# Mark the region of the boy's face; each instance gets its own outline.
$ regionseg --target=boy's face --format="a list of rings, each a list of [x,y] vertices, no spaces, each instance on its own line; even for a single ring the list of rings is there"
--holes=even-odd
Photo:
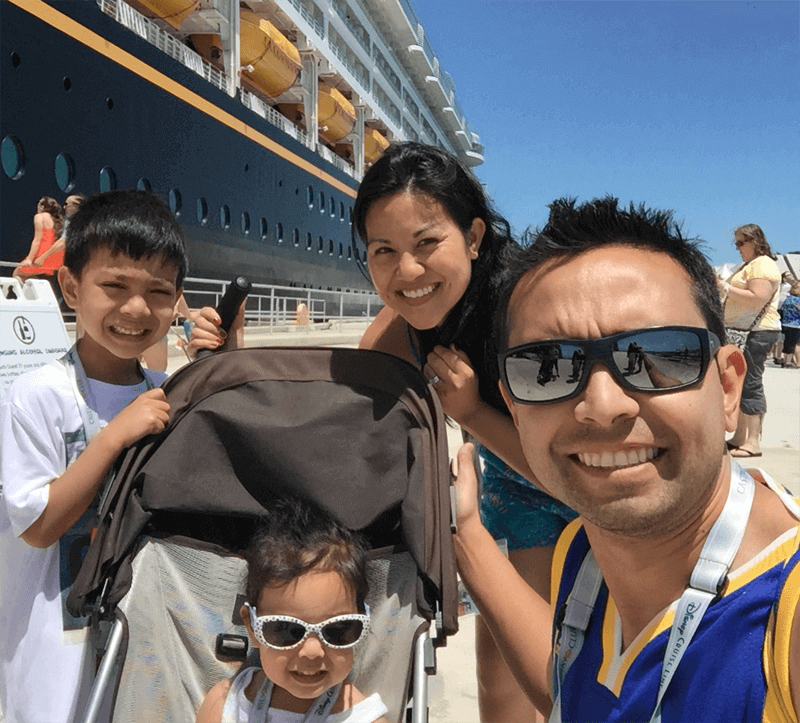
[[[106,351],[118,359],[129,360],[137,359],[144,351],[162,338],[167,332],[180,291],[176,286],[177,269],[174,264],[158,256],[135,260],[124,254],[112,254],[110,249],[102,247],[95,250],[78,279],[66,266],[59,270],[59,280],[65,300],[76,312],[83,326],[87,340],[100,357]]]

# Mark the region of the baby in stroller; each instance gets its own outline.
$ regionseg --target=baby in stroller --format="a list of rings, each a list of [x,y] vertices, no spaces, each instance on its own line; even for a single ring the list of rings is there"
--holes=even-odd
[[[247,562],[246,599],[240,613],[253,645],[258,649],[261,667],[245,667],[233,678],[220,681],[209,691],[198,712],[196,723],[291,723],[309,721],[336,723],[387,723],[387,709],[377,693],[366,698],[348,678],[354,663],[354,647],[369,634],[369,611],[365,603],[367,593],[366,548],[359,538],[327,513],[298,497],[279,498],[267,511],[244,556]]]

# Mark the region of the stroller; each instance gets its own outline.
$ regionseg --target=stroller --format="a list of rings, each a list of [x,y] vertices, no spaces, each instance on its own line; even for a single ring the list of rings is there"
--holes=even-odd
[[[358,649],[351,678],[359,690],[380,693],[392,721],[427,721],[427,675],[435,672],[435,649],[457,630],[457,581],[451,534],[450,478],[443,413],[423,374],[406,362],[380,352],[346,349],[274,348],[237,350],[207,356],[178,371],[165,385],[171,419],[164,433],[141,440],[123,456],[100,509],[101,522],[67,602],[74,615],[93,614],[93,629],[104,650],[84,721],[94,723],[105,697],[113,695],[113,723],[192,721],[206,693],[220,679],[232,676],[245,659],[258,664],[238,612],[243,601],[244,560],[238,554],[246,545],[260,513],[276,495],[287,492],[308,498],[366,537],[371,551],[369,564],[371,633]]]

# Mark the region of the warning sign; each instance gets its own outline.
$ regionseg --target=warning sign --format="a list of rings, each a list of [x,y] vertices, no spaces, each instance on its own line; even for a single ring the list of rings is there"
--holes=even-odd
[[[49,283],[45,280],[29,280],[23,284],[12,278],[0,278],[0,397],[16,376],[39,367],[53,359],[61,356],[69,350],[70,342],[57,302]]]

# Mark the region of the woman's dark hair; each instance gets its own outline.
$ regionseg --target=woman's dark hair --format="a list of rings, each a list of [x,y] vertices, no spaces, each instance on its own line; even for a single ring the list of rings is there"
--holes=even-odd
[[[777,257],[772,251],[767,241],[763,230],[756,224],[746,224],[737,228],[734,233],[739,233],[748,241],[753,242],[756,257],[765,255],[777,261]]]
[[[177,271],[176,286],[180,289],[187,270],[187,261],[183,230],[165,201],[151,192],[135,190],[121,190],[102,193],[86,198],[70,220],[67,231],[64,264],[79,279],[83,269],[97,248],[108,248],[114,254],[123,254],[135,260],[160,256],[166,261],[174,264]]]
[[[497,387],[498,375],[492,321],[506,250],[515,245],[508,222],[496,212],[477,178],[454,157],[439,148],[413,142],[392,144],[367,172],[359,188],[353,211],[353,229],[366,245],[366,217],[373,204],[381,199],[403,192],[425,195],[439,202],[450,218],[466,236],[475,218],[482,219],[487,227],[476,259],[472,261],[472,273],[467,289],[459,302],[437,328],[428,330],[415,330],[422,364],[435,345],[455,345],[466,353],[477,370],[482,398],[496,408],[508,413]]]
[[[246,582],[246,600],[256,607],[262,590],[269,585],[284,586],[310,571],[337,572],[355,594],[358,609],[363,611],[368,589],[366,570],[366,545],[360,537],[314,504],[299,497],[277,497],[265,513],[244,554],[248,567]]]
[[[62,207],[55,198],[44,196],[37,203],[37,212],[40,205],[42,210],[50,215],[53,220],[53,229],[55,238],[60,238],[64,224],[64,212]]]

